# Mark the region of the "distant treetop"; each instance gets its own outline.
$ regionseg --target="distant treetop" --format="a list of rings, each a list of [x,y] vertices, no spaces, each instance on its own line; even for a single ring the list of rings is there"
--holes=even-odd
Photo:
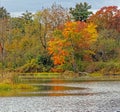
[[[87,10],[91,9],[91,5],[87,5],[89,4],[85,2],[83,3],[76,4],[75,8],[72,8],[71,6],[70,11],[70,15],[71,13],[75,21],[86,21],[87,19],[90,15],[91,13],[92,15],[92,12]]]
[[[4,7],[0,7],[0,18],[8,18],[10,15]]]

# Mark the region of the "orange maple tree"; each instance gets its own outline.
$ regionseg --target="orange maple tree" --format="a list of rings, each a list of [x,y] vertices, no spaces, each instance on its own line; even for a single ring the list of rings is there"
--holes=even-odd
[[[77,63],[75,62],[76,58],[75,55],[78,54],[88,54],[89,50],[91,44],[95,42],[97,37],[96,25],[92,24],[94,23],[88,23],[90,24],[83,22],[78,21],[76,22],[72,22],[70,21],[65,23],[63,29],[56,30],[54,36],[48,43],[49,47],[48,48],[49,53],[52,54],[52,60],[54,61],[54,65],[59,65],[63,64],[67,62],[70,62],[73,66]]]

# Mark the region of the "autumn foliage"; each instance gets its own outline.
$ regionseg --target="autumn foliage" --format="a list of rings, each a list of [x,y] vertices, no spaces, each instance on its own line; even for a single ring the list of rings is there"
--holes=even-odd
[[[38,11],[34,14],[28,11],[27,11],[18,17],[11,17],[9,13],[2,6],[0,9],[0,66],[0,70],[5,67],[5,70],[12,70],[24,72],[61,72],[67,70],[78,72],[92,72],[101,71],[102,73],[108,69],[108,73],[110,70],[114,70],[110,68],[115,68],[115,72],[120,73],[120,60],[119,62],[120,56],[120,9],[116,6],[105,6],[100,9],[95,13],[90,12],[91,5],[84,3],[79,3],[67,10],[60,5],[53,4],[50,8],[46,8]]]
[[[87,52],[85,51],[89,50],[90,46],[96,41],[97,37],[96,25],[92,24],[94,23],[88,23],[90,24],[83,22],[78,21],[76,22],[69,21],[64,24],[64,28],[60,30],[57,30],[55,33],[54,37],[48,42],[49,46],[48,49],[50,54],[52,54],[52,58],[54,62],[55,65],[60,65],[66,63],[66,61],[70,61],[72,63],[71,61],[75,61],[74,60],[75,53],[83,53],[85,56]]]
[[[98,25],[98,27],[103,29],[104,28],[111,29],[115,29],[120,32],[120,8],[119,10],[117,6],[109,6],[107,7],[103,7],[90,17],[90,21],[91,21]]]

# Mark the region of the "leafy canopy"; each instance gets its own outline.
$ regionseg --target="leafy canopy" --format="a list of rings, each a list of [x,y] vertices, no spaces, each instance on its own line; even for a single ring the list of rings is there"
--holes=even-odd
[[[91,5],[87,5],[89,4],[85,2],[84,3],[76,4],[75,8],[72,8],[71,6],[70,11],[70,15],[71,13],[75,21],[86,21],[88,18],[92,13],[92,12],[87,10],[91,9]]]
[[[70,22],[66,22],[63,29],[59,30],[56,30],[54,36],[48,43],[49,47],[48,49],[50,54],[52,54],[52,58],[54,62],[55,65],[60,65],[66,63],[66,61],[68,61],[72,63],[72,65],[75,60],[75,54],[77,53],[86,54],[89,49],[90,45],[96,41],[97,36],[96,25],[95,25],[91,23],[88,24],[84,22],[76,21],[78,22],[74,22],[68,21]]]

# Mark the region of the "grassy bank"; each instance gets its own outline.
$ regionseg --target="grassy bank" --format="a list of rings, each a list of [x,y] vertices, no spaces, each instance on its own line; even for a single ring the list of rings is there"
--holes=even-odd
[[[10,73],[4,73],[1,75],[0,73],[0,92],[6,91],[4,92],[14,91],[18,91],[31,90],[38,89],[33,86],[26,84],[21,83],[19,80],[19,76],[15,73],[8,72]]]
[[[0,83],[0,91],[5,91],[18,90],[30,90],[33,89],[31,90],[36,89],[34,87],[26,84],[10,84]]]
[[[4,90],[5,87],[5,91],[7,87],[9,90],[18,89],[34,89],[34,87],[31,87],[33,86],[22,84],[26,82],[25,81],[29,83],[33,82],[31,81],[32,79],[34,83],[34,81],[39,80],[38,84],[39,83],[45,82],[45,80],[57,79],[62,80],[80,81],[117,81],[115,80],[120,81],[120,75],[103,75],[102,73],[98,72],[83,74],[78,74],[71,71],[67,71],[63,73],[46,73],[48,72],[40,73],[6,73],[3,78],[2,76],[0,79],[0,90]]]
[[[54,80],[66,80],[66,82],[70,82],[75,81],[79,82],[88,81],[120,81],[120,75],[106,75],[108,76],[101,74],[103,73],[97,72],[84,74],[82,75],[69,71],[68,71],[64,73],[36,73],[28,74],[30,73],[19,74],[19,78],[18,78],[20,81],[21,82],[25,83],[24,82],[30,83],[31,81],[31,83],[35,81],[37,82],[35,83],[46,83],[51,81],[51,79]]]
[[[93,73],[89,73],[81,75],[72,73],[68,74],[70,73],[66,74],[65,72],[66,76],[65,74],[64,77],[62,78],[70,80],[84,81],[120,81],[120,75],[104,75],[100,72],[95,72]]]

